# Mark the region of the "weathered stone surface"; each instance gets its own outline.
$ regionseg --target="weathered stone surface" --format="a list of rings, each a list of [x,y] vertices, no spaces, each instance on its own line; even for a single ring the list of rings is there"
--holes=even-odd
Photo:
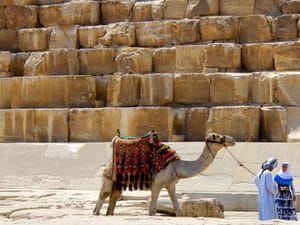
[[[136,2],[134,6],[133,11],[131,15],[131,21],[148,21],[152,20],[152,16],[151,3],[153,2]]]
[[[287,125],[287,141],[289,142],[298,141],[296,142],[300,141],[300,119],[299,121],[300,115],[300,108],[298,107],[288,107],[287,109],[288,115],[287,120],[288,118]]]
[[[164,10],[163,12],[164,7],[164,3],[161,1],[152,1],[151,4],[151,8],[152,20],[163,20],[163,19],[164,14],[163,16]]]
[[[154,72],[175,72],[176,66],[176,48],[174,47],[170,48],[155,48],[154,50],[152,59],[153,69]]]
[[[250,15],[254,13],[255,0],[220,0],[220,14],[223,15]]]
[[[190,108],[187,113],[186,116],[186,126],[185,130],[186,138],[187,141],[204,141],[206,136],[206,124],[208,119],[209,113],[209,108],[201,107],[196,107],[194,108]]]
[[[13,52],[17,50],[18,48],[18,43],[17,32],[16,30],[8,29],[10,30],[3,29],[1,30],[0,31],[0,51],[11,51]]]
[[[182,203],[182,212],[183,216],[190,217],[207,217],[224,218],[224,207],[220,202],[215,199],[211,198],[206,198],[208,199],[199,199],[187,200]]]
[[[79,52],[80,72],[80,74],[91,74],[95,75],[100,74],[109,74],[113,72],[113,71],[114,49],[110,48],[105,48],[101,49],[80,49]]]
[[[101,1],[101,18],[102,24],[106,24],[118,22],[128,21],[130,17],[130,14],[133,9],[135,1],[135,0],[124,1],[120,0],[103,0],[105,1]]]
[[[37,27],[39,26],[38,13],[38,6],[21,6],[11,5],[6,8],[6,24],[8,29],[12,29],[31,28]]]
[[[148,48],[121,48],[116,51],[115,55],[114,68],[114,72],[134,74],[141,74],[148,73],[152,72],[152,54],[153,50]]]
[[[14,5],[36,5],[38,2],[38,0],[14,0],[12,1]]]
[[[40,6],[39,11],[39,15],[40,23],[45,27],[59,26],[72,25],[96,25],[100,23],[100,13],[99,2],[95,1],[71,1],[73,2],[68,2],[64,4],[48,5],[44,5]]]
[[[181,137],[181,140],[179,141],[183,141],[185,140],[186,124],[186,116],[188,112],[189,109],[187,108],[172,108],[173,114],[173,131],[172,140],[170,141],[175,141],[175,138]]]
[[[274,54],[273,52],[275,70],[281,71],[292,70],[299,70],[300,68],[300,42],[285,42],[274,46]]]
[[[59,48],[69,48],[67,49],[74,48],[74,49],[78,48],[79,44],[77,32],[78,28],[78,25],[74,25],[76,26],[56,26],[52,28],[52,30],[49,43],[49,47],[50,49]]]
[[[0,110],[0,142],[32,142],[33,140],[34,115],[33,110],[34,109],[12,109],[14,110],[8,109]]]
[[[34,120],[33,137],[33,141],[36,142],[68,142],[69,133],[68,128],[68,121],[69,109],[37,109],[35,110],[34,111]]]
[[[212,107],[210,110],[209,117],[206,126],[206,133],[214,132],[221,133],[225,133],[234,137],[236,141],[259,141],[260,109],[259,107],[251,106],[229,106],[225,107],[221,106],[219,107]]]
[[[136,37],[137,45],[146,47],[159,46],[172,45],[196,42],[200,40],[199,25],[199,20],[178,20],[176,21],[163,21],[141,22],[136,24]]]
[[[105,34],[101,37],[98,38],[98,45],[101,46],[110,46],[114,47],[121,46],[135,46],[136,42],[135,32],[135,28],[133,24],[128,22],[125,22],[121,23],[116,23],[106,26],[106,30]]]
[[[73,49],[53,49],[48,52],[36,52],[32,53],[30,57],[26,61],[24,68],[24,76],[41,75],[66,75],[79,74],[79,66],[78,51]]]
[[[12,0],[1,0],[0,3],[0,7],[4,7],[10,5],[12,2]]]
[[[244,73],[228,73],[224,74],[213,74],[211,78],[210,93],[210,102],[213,104],[221,105],[225,104],[230,105],[235,105],[248,104],[249,100],[249,96],[252,79],[252,74]]]
[[[197,45],[193,46],[176,46],[176,71],[183,72],[200,72],[202,71],[204,67],[205,57],[206,50],[204,45]]]
[[[275,78],[280,74],[272,73],[268,73],[264,72],[266,73],[254,73],[253,76],[251,92],[252,92],[252,100],[254,103],[261,104],[261,105],[266,104],[270,105],[274,104],[274,100],[275,84],[276,80]]]
[[[163,106],[171,104],[173,100],[173,74],[149,74],[141,76],[140,97],[140,105],[145,106]]]
[[[297,29],[298,16],[294,15],[285,15],[277,17],[272,21],[272,32],[273,40],[285,41],[294,40],[298,39],[298,27]]]
[[[23,51],[34,51],[45,50],[49,48],[49,38],[50,40],[51,29],[47,28],[32,28],[28,29],[23,29],[19,30],[18,35],[18,41],[19,49]]]
[[[300,12],[300,2],[296,0],[291,0],[293,1],[284,1],[282,5],[282,13],[285,14],[296,14]]]
[[[299,90],[300,84],[300,73],[298,72],[283,72],[279,74],[281,75],[276,77],[275,98],[276,103],[281,105],[292,106],[300,106],[300,94]]]
[[[10,67],[11,63],[11,55],[9,51],[0,51],[0,78],[1,76],[1,75],[8,74],[9,72]]]
[[[188,0],[187,7],[186,6],[185,16],[189,18],[192,18],[201,16],[218,15],[219,13],[219,0]]]
[[[109,81],[108,83],[107,90],[107,106],[118,107],[138,106],[139,104],[139,97],[140,75],[113,75]]]
[[[15,53],[11,54],[11,61],[12,61],[10,70],[14,76],[24,76],[24,67],[26,60],[30,57],[31,53],[19,52],[21,53]]]
[[[0,81],[0,97],[1,95],[0,102],[0,107],[1,109],[10,108],[11,106],[11,99],[13,87],[12,84],[12,79],[10,78],[1,78]]]
[[[212,68],[235,68],[239,69],[241,66],[241,46],[237,44],[234,44],[228,43],[226,44],[210,44],[206,46],[206,55],[205,53],[206,58],[205,63],[205,67]]]
[[[111,76],[110,75],[107,75],[103,76],[97,76],[96,79],[96,99],[98,103],[100,107],[102,106],[106,106],[107,104],[107,100],[108,84],[110,80]],[[97,108],[97,105],[96,106]]]
[[[125,107],[119,108],[111,108],[107,107],[102,109],[70,109],[70,142],[83,141],[110,141],[116,134],[116,130],[119,128],[122,134],[135,135],[139,136],[142,135],[153,125],[159,134],[162,141],[166,141],[172,133],[172,110],[168,107],[148,107],[126,108]]]
[[[285,142],[286,141],[286,137],[287,119],[288,119],[287,112],[286,108],[282,107],[274,106],[275,107],[270,106],[272,107],[262,107],[261,110],[261,136],[262,140],[267,141],[281,142]]]
[[[174,103],[179,104],[204,104],[209,103],[210,97],[210,76],[202,74],[198,74],[194,73],[196,74],[175,74],[174,79]]]
[[[38,4],[41,5],[47,5],[56,4],[60,4],[72,1],[70,0],[37,0]]]
[[[0,6],[0,29],[2,29],[6,28],[6,24],[5,11],[6,8],[3,7],[2,9]]]
[[[78,35],[80,46],[86,48],[92,48],[98,44],[98,39],[104,36],[106,32],[106,26],[100,25],[96,26],[83,26],[79,27],[78,31]]]
[[[239,24],[239,39],[241,43],[251,43],[270,42],[272,38],[271,37],[271,30],[266,17],[261,15],[253,15],[249,16],[244,16],[239,18],[240,23]]]
[[[11,104],[13,108],[22,108],[26,107],[47,108],[45,107],[51,108],[60,107],[64,108],[73,107],[93,107],[95,103],[95,98],[96,94],[95,87],[95,77],[91,76],[47,76],[45,77],[41,76],[36,77],[27,77],[13,78],[13,86],[17,91],[13,92],[12,97],[12,102]]]
[[[237,18],[238,17],[226,16],[212,16],[210,17],[202,17],[200,20],[200,26],[201,40],[206,41],[222,40],[225,41],[232,41],[238,40],[238,34],[239,22]]]
[[[283,1],[281,0],[258,0],[260,1],[255,1],[255,5],[254,12],[256,14],[260,14],[272,16],[277,16],[281,15],[281,6]]]
[[[271,44],[246,44],[242,45],[241,53],[242,59],[241,57],[242,63],[242,67],[249,71],[257,71],[270,70],[274,70],[273,55],[273,45]]]
[[[184,18],[188,0],[166,0],[164,6],[164,19],[179,19]]]

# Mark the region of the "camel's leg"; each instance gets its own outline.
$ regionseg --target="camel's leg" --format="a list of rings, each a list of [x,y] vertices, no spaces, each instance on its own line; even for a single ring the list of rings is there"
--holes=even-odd
[[[113,185],[112,191],[110,195],[109,204],[108,206],[106,215],[113,215],[117,200],[119,199],[122,193],[122,190],[117,190],[115,187],[115,185]]]
[[[100,189],[98,200],[94,209],[93,212],[94,215],[99,215],[104,202],[110,195],[112,190],[113,182],[113,181],[103,176],[102,179],[102,185]]]
[[[174,208],[175,214],[178,218],[178,216],[182,216],[182,212],[179,205],[176,194],[176,187],[175,183],[170,184],[167,188],[168,194],[172,202]]]
[[[162,188],[161,187],[156,185],[152,185],[151,192],[151,198],[149,210],[149,214],[150,216],[154,216],[156,213],[157,202],[160,192]]]

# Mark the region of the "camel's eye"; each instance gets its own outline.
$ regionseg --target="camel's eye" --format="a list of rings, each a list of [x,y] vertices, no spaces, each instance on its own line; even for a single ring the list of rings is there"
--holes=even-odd
[[[213,135],[213,139],[216,139],[216,137],[217,136]]]

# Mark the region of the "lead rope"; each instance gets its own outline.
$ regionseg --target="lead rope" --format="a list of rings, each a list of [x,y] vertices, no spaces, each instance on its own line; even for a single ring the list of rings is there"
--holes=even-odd
[[[225,148],[227,151],[238,164],[238,165],[242,167],[251,174],[255,176],[257,175],[247,167],[236,158],[226,146]]]

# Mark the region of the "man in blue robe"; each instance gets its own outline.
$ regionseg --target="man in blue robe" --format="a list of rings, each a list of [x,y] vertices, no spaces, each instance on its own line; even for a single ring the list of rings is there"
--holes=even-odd
[[[272,175],[271,172],[273,169],[277,167],[278,163],[277,159],[273,158],[270,158],[262,164],[262,168],[260,172],[258,173],[255,179],[255,183],[258,189],[258,202],[259,220],[267,220],[276,219],[277,215],[275,207],[275,196],[277,192],[278,189],[276,185],[273,181]]]

